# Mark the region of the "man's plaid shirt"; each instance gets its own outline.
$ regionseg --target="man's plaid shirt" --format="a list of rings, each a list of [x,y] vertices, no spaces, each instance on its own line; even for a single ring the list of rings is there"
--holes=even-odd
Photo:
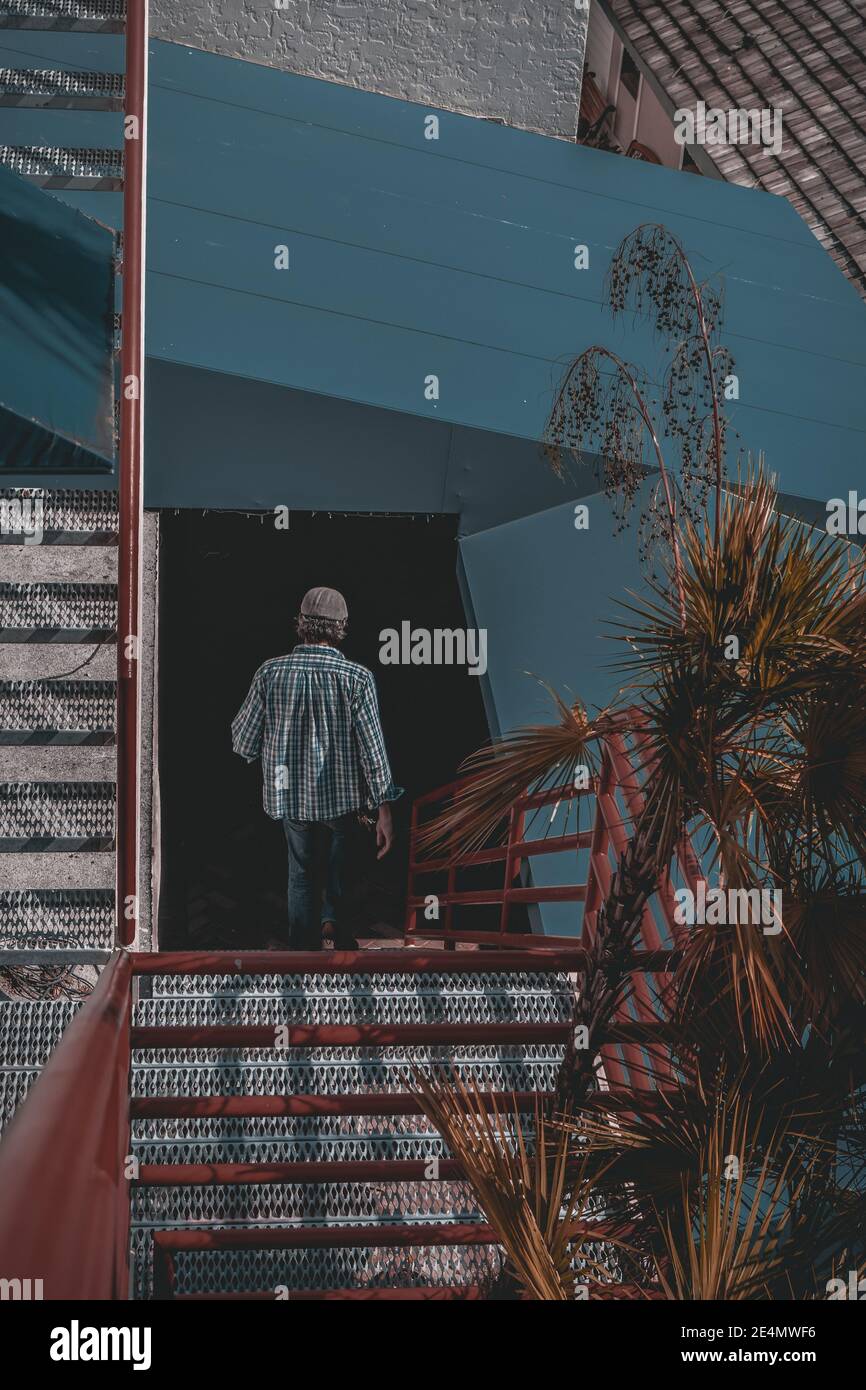
[[[262,760],[264,809],[271,818],[322,822],[354,810],[373,810],[402,793],[393,785],[381,727],[374,680],[370,670],[348,660],[334,647],[301,643],[291,654],[266,661],[257,671],[245,700],[232,725],[233,750],[250,762],[260,755]]]

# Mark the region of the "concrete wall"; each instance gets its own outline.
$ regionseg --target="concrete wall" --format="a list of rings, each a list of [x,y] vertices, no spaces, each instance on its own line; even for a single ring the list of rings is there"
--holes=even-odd
[[[431,0],[239,0],[151,0],[151,35],[212,52],[467,114],[500,120],[509,125],[570,139],[575,138],[588,8],[572,0]]]

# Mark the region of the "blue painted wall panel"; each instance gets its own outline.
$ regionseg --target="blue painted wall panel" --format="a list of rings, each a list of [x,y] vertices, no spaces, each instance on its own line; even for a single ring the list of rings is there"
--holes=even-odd
[[[454,512],[445,492],[452,433],[448,425],[271,385],[152,361],[147,378],[145,505],[151,507],[273,508],[281,504],[297,511],[358,510],[357,497],[366,499],[362,510]],[[189,467],[190,457],[208,459],[207,477]]]
[[[56,472],[84,471],[102,475],[110,470],[113,453],[113,384],[114,234],[5,169],[0,169],[0,471],[5,480],[38,471],[40,481]]]
[[[533,723],[549,724],[556,716],[552,701],[539,682],[546,681],[568,702],[578,698],[592,713],[610,701],[623,681],[611,666],[622,657],[621,644],[611,640],[610,620],[618,617],[616,601],[644,588],[634,526],[614,539],[610,507],[603,495],[589,497],[590,529],[575,531],[571,503],[463,538],[460,544],[461,561],[475,623],[488,631],[488,693],[493,712],[492,726],[502,731]],[[540,884],[586,882],[586,866],[577,856],[559,854],[532,860],[533,879]],[[547,904],[540,913],[546,933],[578,934],[582,910],[577,904]],[[543,833],[543,818],[532,827],[531,839]],[[580,829],[588,828],[585,815]]]
[[[424,108],[157,44],[154,54],[152,124],[156,152],[151,175],[151,355],[227,373],[240,372],[275,383],[527,439],[538,438],[564,361],[596,340],[654,368],[660,353],[643,328],[614,327],[601,306],[602,281],[612,247],[637,222],[660,215],[685,240],[701,274],[724,268],[728,299],[727,333],[740,374],[741,400],[729,410],[744,449],[763,450],[789,490],[807,495],[816,484],[815,458],[822,459],[821,487],[843,488],[866,439],[866,313],[853,291],[787,204],[775,199],[459,117],[442,117],[439,142],[424,141]],[[575,272],[571,252],[576,241],[590,246],[591,271]],[[289,245],[292,270],[273,270],[273,246]],[[423,379],[432,372],[440,378],[440,402],[424,400]],[[184,160],[168,132],[184,129]]]
[[[536,443],[313,394],[152,360],[148,372],[145,499],[147,507],[272,508],[280,504],[297,511],[358,510],[357,498],[362,485],[366,510],[405,512],[446,512],[459,515],[462,534],[562,503],[563,499],[596,491],[593,469],[576,470],[572,486],[564,486],[552,473]],[[190,455],[209,458],[207,485],[188,465]]]
[[[603,278],[613,246],[640,221],[661,219],[682,238],[700,274],[724,271],[727,297],[726,337],[736,358],[741,397],[729,410],[743,450],[764,451],[786,491],[805,496],[842,492],[854,485],[866,439],[866,308],[793,210],[781,199],[442,112],[438,142],[423,138],[428,108],[172,45],[152,44],[148,310],[149,359],[214,373],[214,393],[226,377],[242,378],[415,417],[422,431],[437,422],[527,441],[539,438],[564,363],[594,341],[613,347],[655,372],[661,353],[642,325],[614,325],[602,306]],[[274,453],[269,435],[237,478],[220,476],[213,454],[192,439],[186,457],[160,469],[158,493],[213,504],[216,496],[273,492]],[[375,474],[356,470],[323,419],[319,454],[328,460],[328,483],[349,507],[381,506]],[[414,469],[392,487],[420,511],[443,482]],[[57,113],[10,113],[36,144]],[[99,116],[68,112],[84,144],[108,129]],[[118,211],[110,195],[69,194],[78,206]],[[316,495],[322,475],[286,483],[294,495]],[[573,246],[590,246],[590,271],[573,269]],[[273,247],[287,243],[293,268],[273,269]],[[439,376],[440,400],[424,399],[424,378]],[[177,421],[150,422],[148,437],[166,437]],[[488,495],[497,495],[495,462],[488,458]],[[486,524],[481,504],[471,526]]]

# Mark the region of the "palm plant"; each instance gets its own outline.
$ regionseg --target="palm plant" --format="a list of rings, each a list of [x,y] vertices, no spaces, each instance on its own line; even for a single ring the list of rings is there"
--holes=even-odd
[[[550,1301],[573,1300],[580,1266],[583,1280],[610,1281],[610,1261],[598,1251],[599,1239],[592,1226],[593,1180],[582,1166],[571,1161],[567,1131],[561,1126],[552,1126],[543,1105],[537,1104],[529,1127],[517,1107],[502,1112],[494,1102],[488,1111],[474,1082],[467,1085],[456,1070],[443,1079],[428,1078],[416,1069],[414,1073],[415,1092],[424,1111],[467,1172],[481,1207],[508,1259],[510,1272],[527,1298]],[[606,1230],[606,1243],[625,1244]]]
[[[597,716],[556,697],[557,723],[517,730],[468,760],[469,784],[426,833],[426,843],[457,852],[490,840],[521,793],[569,783],[578,762],[599,770],[610,733],[639,737],[641,801],[579,974],[575,1014],[591,1045],[567,1053],[558,1100],[573,1162],[618,1231],[636,1228],[629,1251],[619,1252],[639,1283],[676,1298],[813,1296],[840,1261],[862,1262],[866,1209],[866,762],[866,567],[861,552],[782,513],[760,462],[732,485],[723,481],[726,428],[720,407],[721,381],[732,362],[717,340],[722,298],[697,281],[680,246],[663,228],[638,228],[616,253],[610,279],[611,306],[649,313],[658,332],[678,334],[660,403],[666,431],[681,453],[678,475],[665,465],[641,377],[603,349],[590,349],[574,362],[555,401],[545,441],[554,467],[589,443],[604,451],[604,485],[628,507],[637,490],[648,436],[662,480],[662,538],[668,537],[670,562],[648,578],[646,592],[623,603],[612,635],[622,646],[620,692]],[[703,876],[731,889],[781,892],[783,908],[770,933],[747,921],[683,931],[664,999],[671,1052],[655,1076],[657,1102],[626,1122],[601,1092],[597,1053],[631,993],[630,961],[647,901],[686,835],[694,843]],[[502,1176],[487,1150],[487,1205]],[[446,1096],[439,1089],[435,1122],[445,1124]],[[561,1233],[547,1208],[544,1231],[559,1241]],[[616,370],[607,384],[598,375],[602,360]],[[736,1157],[738,1177],[724,1178],[723,1166]],[[475,1182],[477,1165],[466,1150],[466,1171]],[[660,1059],[647,1048],[650,1072]]]

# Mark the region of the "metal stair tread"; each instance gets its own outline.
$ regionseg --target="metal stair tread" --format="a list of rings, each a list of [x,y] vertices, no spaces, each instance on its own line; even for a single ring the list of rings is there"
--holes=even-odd
[[[34,680],[27,681],[0,681],[0,745],[25,744],[66,746],[88,744],[111,745],[115,740],[115,714],[116,682],[95,680]]]
[[[0,5],[0,27],[10,28],[76,30],[83,32],[124,32],[126,11],[125,0],[1,0]]]
[[[0,488],[0,508],[5,523],[0,532],[0,544],[17,545],[33,544],[27,541],[27,533],[38,519],[41,535],[40,546],[116,546],[118,539],[118,504],[116,492],[102,490],[28,488]]]
[[[102,188],[108,192],[122,187],[123,167],[123,150],[118,148],[11,145],[0,145],[0,164],[42,187],[87,188]]]
[[[23,67],[19,68],[0,67],[0,106],[4,106],[121,111],[124,106],[125,75],[121,72]]]
[[[244,956],[228,971],[147,972],[147,988],[133,1008],[131,1150],[140,1166],[132,1191],[132,1246],[137,1296],[163,1296],[166,1251],[177,1279],[170,1296],[268,1296],[275,1283],[298,1289],[487,1286],[504,1262],[473,1193],[439,1135],[407,1092],[413,1063],[441,1075],[453,1069],[504,1104],[517,1092],[531,1139],[533,1097],[555,1092],[571,1013],[574,986],[559,963],[515,957],[521,970],[489,968],[479,959],[455,963],[440,952],[428,970],[421,954],[391,952],[382,964],[359,953],[340,962],[317,961],[313,969],[244,969]],[[207,1233],[217,1238],[217,1248],[185,1248],[187,1236],[195,1247]],[[277,1046],[272,1029],[288,1024],[287,1046]],[[235,1097],[241,1113],[218,1113]],[[210,1095],[215,1112],[194,1113]],[[441,1160],[436,1178],[427,1175],[430,1159]]]

